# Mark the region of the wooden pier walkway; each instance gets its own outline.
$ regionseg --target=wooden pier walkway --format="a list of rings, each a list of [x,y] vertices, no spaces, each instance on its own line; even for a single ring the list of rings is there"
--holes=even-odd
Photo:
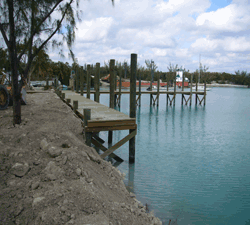
[[[117,149],[136,135],[137,131],[137,126],[135,118],[131,118],[127,115],[123,113],[96,102],[90,99],[84,97],[77,93],[70,91],[60,91],[66,103],[68,103],[81,118],[85,120],[85,126],[84,124],[86,141],[87,145],[91,146],[91,143],[105,152],[101,156],[102,159],[109,155],[118,161],[123,161],[122,159],[113,153]],[[100,138],[97,134],[101,131],[113,131],[115,130],[133,130],[128,135],[108,149],[102,145],[105,141]]]

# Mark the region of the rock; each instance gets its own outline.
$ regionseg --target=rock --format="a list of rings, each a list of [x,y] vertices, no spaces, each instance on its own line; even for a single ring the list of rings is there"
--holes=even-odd
[[[49,145],[45,137],[40,143],[40,148],[45,151],[47,151],[49,147]]]
[[[21,213],[24,209],[25,208],[21,205],[19,205],[16,209],[14,213],[15,218],[16,217],[21,214]]]
[[[34,199],[32,205],[33,207],[46,198],[44,197],[37,197],[35,198]]]
[[[85,171],[83,171],[83,174],[85,178],[88,178],[89,177],[87,172]]]
[[[51,181],[52,181],[56,180],[56,176],[53,174],[47,174],[46,177]]]
[[[139,207],[140,209],[144,207],[140,202],[138,205],[138,209]]]
[[[59,178],[64,172],[60,167],[56,166],[55,162],[51,161],[47,164],[47,165],[43,172],[45,173],[47,178],[50,180],[55,180]]]
[[[135,198],[136,196],[134,193],[130,192],[130,196],[131,198]]]
[[[72,219],[66,223],[66,225],[75,224],[75,223],[74,219]]]
[[[64,156],[62,160],[62,164],[65,165],[67,161],[68,157],[66,156]]]
[[[55,157],[54,158],[59,156],[60,154],[61,156],[62,150],[61,149],[53,146],[50,146],[47,151],[47,152],[51,157]]]
[[[33,190],[37,189],[39,186],[40,182],[38,181],[33,183],[32,182],[31,189]]]
[[[16,176],[18,177],[22,177],[28,173],[30,169],[29,165],[27,165],[29,164],[25,162],[23,163],[17,163],[12,167],[10,172]]]
[[[79,177],[82,173],[82,172],[80,168],[78,168],[76,169],[76,173]]]
[[[155,217],[152,221],[151,224],[154,225],[162,225],[162,223],[159,219]]]

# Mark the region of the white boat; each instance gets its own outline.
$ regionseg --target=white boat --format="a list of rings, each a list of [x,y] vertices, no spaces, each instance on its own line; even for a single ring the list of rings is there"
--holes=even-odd
[[[197,91],[204,91],[204,87],[198,86]],[[194,87],[193,86],[192,91],[196,91],[196,87]],[[212,89],[210,88],[206,88],[206,91],[210,91]]]

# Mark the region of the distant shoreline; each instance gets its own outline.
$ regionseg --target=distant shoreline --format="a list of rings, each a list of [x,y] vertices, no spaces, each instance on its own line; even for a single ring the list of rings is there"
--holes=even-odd
[[[207,87],[229,87],[244,88],[248,88],[248,85],[241,85],[227,84],[220,84],[217,83],[213,84],[206,84]]]

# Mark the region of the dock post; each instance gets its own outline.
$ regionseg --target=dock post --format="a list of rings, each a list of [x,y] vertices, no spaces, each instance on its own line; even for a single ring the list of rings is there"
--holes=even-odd
[[[198,86],[198,75],[197,73],[196,80],[196,88],[195,101],[195,105],[197,105],[198,95],[197,96]]]
[[[190,94],[190,107],[192,104],[192,93],[193,79],[193,72],[191,75],[191,81]]]
[[[78,67],[76,67],[76,73],[75,71],[76,75],[75,74],[76,78],[76,93],[79,93],[79,82],[80,84],[79,79],[79,72],[80,72]]]
[[[117,71],[115,71],[114,74],[115,74],[114,79],[115,80],[114,83],[114,107],[116,107],[117,103],[117,94],[115,93],[117,90],[117,83],[118,79],[117,78]]]
[[[159,105],[159,94],[160,82],[159,77],[158,75],[157,84],[157,108]]]
[[[66,99],[67,104],[70,104],[71,103],[71,99]]]
[[[205,75],[204,88],[204,107],[206,104],[206,82],[207,74],[205,71]]]
[[[115,70],[114,72],[115,64],[115,59],[111,59],[110,62],[110,100],[109,107],[113,109],[114,107],[114,98],[115,82],[116,82],[115,75]],[[113,135],[112,131],[109,131],[108,136],[108,144],[111,144],[112,142],[112,133]]]
[[[90,72],[91,74],[91,67],[89,63],[87,66],[87,98],[90,99],[90,87],[91,77]]]
[[[184,74],[185,74],[183,70],[183,74],[182,85],[182,91],[183,93],[184,89],[184,81],[185,77]],[[184,94],[182,93],[182,94],[182,99],[181,103],[183,106]]]
[[[79,101],[75,100],[73,102],[73,110],[75,114],[76,112],[76,111],[78,108],[78,102]]]
[[[120,108],[121,104],[121,93],[122,79],[122,67],[120,63],[120,69],[119,73],[120,71],[119,75],[120,73],[119,82],[119,100],[118,105]]]
[[[65,98],[65,93],[62,93],[62,100],[66,99]]]
[[[95,90],[94,101],[98,102],[99,104],[100,100],[100,63],[96,63],[95,79]]]
[[[80,84],[81,96],[83,96],[83,88],[84,79],[83,75],[84,77],[83,72],[83,66],[81,66],[80,69]]]
[[[130,87],[130,118],[136,118],[136,80],[137,62],[137,54],[131,54],[131,68]],[[135,137],[134,137],[129,140],[129,163],[134,163],[135,161]],[[130,134],[136,130],[134,129],[130,129],[129,132]]]
[[[91,118],[91,109],[85,109],[83,110],[84,116],[84,127],[85,129],[88,125],[88,120],[92,119]],[[89,146],[91,146],[91,144],[92,132],[87,132],[85,131],[86,144]]]
[[[139,106],[141,106],[141,73],[140,71],[139,78]]]
[[[174,106],[175,106],[176,92],[176,71],[173,72],[175,72],[174,77],[175,75],[174,80]]]
[[[166,95],[167,99],[166,102],[168,107],[169,96],[168,91],[169,91],[169,87],[170,77],[169,78],[170,75],[171,74],[167,75],[167,97]]]

